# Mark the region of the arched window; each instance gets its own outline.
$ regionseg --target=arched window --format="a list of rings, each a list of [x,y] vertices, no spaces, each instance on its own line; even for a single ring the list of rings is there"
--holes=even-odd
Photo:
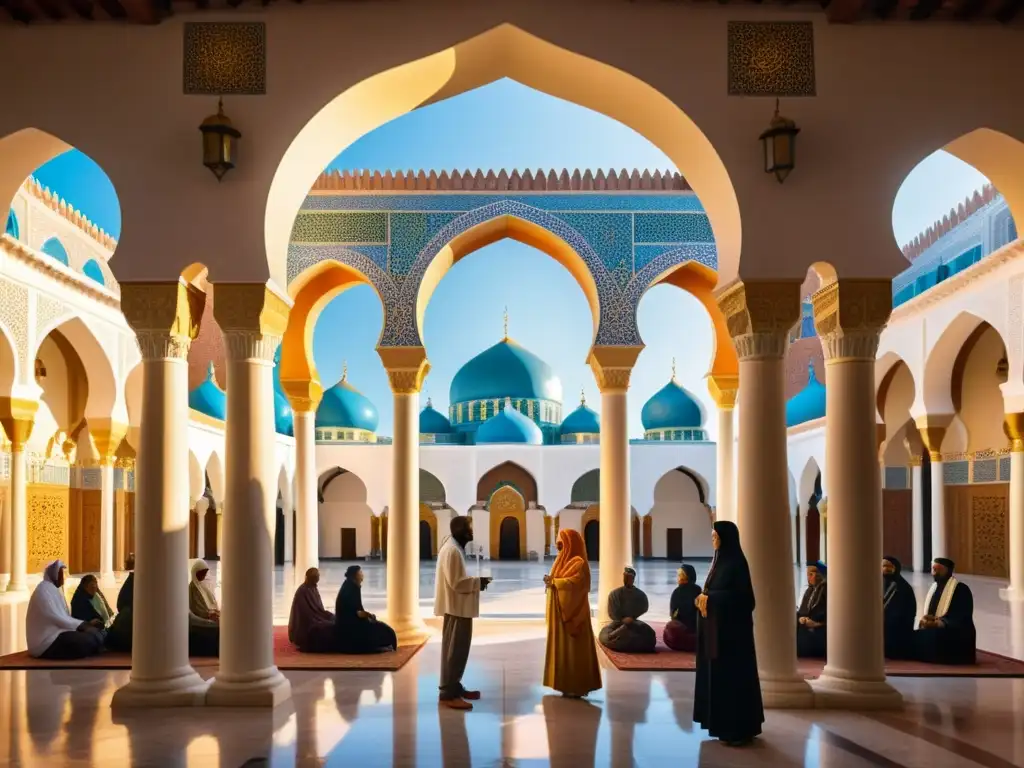
[[[5,233],[16,239],[20,238],[20,229],[18,221],[14,211],[10,209],[6,220]]]
[[[90,259],[83,267],[82,271],[84,275],[101,285],[105,285],[105,279],[101,268],[98,262],[94,259]]]
[[[69,266],[69,258],[65,249],[60,240],[55,237],[50,237],[43,245],[41,249],[42,252],[60,262],[66,266]]]

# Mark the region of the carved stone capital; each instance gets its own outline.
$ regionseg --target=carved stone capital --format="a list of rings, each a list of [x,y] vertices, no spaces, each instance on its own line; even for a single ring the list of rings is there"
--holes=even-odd
[[[643,345],[623,346],[594,345],[588,357],[588,362],[594,374],[599,390],[603,393],[619,393],[628,391],[631,372],[640,353],[644,349]]]
[[[711,374],[707,378],[709,392],[719,409],[730,410],[735,407],[738,392],[739,380],[738,375],[719,375]]]
[[[128,425],[117,422],[111,419],[90,419],[88,423],[89,433],[97,450],[99,463],[103,466],[113,465],[117,450],[128,431]]]
[[[908,466],[912,468],[922,466],[923,460],[921,456],[911,455],[908,461]]]
[[[1024,451],[1024,413],[1020,412],[1008,413],[1004,415],[1004,432],[1010,441],[1010,446],[1011,452],[1019,453]]]
[[[0,423],[11,445],[11,452],[22,451],[29,439],[34,425],[34,419],[39,406],[39,402],[20,398],[0,397]]]
[[[941,451],[941,445],[947,429],[953,418],[953,414],[934,414],[916,418],[915,422],[925,448],[928,452],[931,462],[941,462],[943,459]]]
[[[815,326],[821,341],[826,362],[848,359],[875,361],[880,334],[892,313],[891,280],[844,278],[826,285],[812,296]]]
[[[121,282],[121,309],[129,325],[136,333],[141,354],[144,360],[173,359],[186,359],[190,342],[197,336],[205,302],[205,294],[195,286],[180,280],[168,282]]]
[[[214,316],[223,332],[236,331],[245,331],[260,335],[282,338],[286,330],[291,305],[289,301],[270,289],[265,283],[222,283],[218,282],[213,284],[214,298]]]
[[[242,361],[253,361],[272,365],[277,348],[282,340],[280,336],[267,335],[258,331],[234,329],[228,330],[224,328],[223,333],[226,355],[229,360]]]
[[[747,360],[784,357],[790,332],[800,316],[800,280],[749,280],[734,282],[717,295],[718,304],[725,317],[727,329],[734,342],[739,360]]]
[[[420,392],[426,376],[430,370],[430,364],[427,358],[425,349],[421,346],[409,347],[384,347],[378,346],[377,351],[388,374],[390,386],[394,394],[412,394]]]
[[[282,379],[281,384],[294,412],[310,412],[316,410],[322,398],[323,390],[321,383],[317,380],[288,380]]]
[[[164,330],[142,330],[136,332],[136,338],[143,360],[187,360],[192,339],[188,336],[177,335]]]

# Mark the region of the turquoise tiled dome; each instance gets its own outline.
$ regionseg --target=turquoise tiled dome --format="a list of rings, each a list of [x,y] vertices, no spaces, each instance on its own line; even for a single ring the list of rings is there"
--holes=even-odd
[[[450,403],[456,403],[499,398],[534,399],[561,402],[562,396],[561,383],[549,365],[534,354],[507,337],[500,342],[484,351],[465,364],[456,374],[450,387]]]
[[[372,402],[347,382],[347,368],[340,381],[325,392],[316,413],[315,426],[322,427],[363,430],[375,433],[379,422],[378,411]]]
[[[598,414],[587,406],[585,398],[581,393],[581,401],[579,406],[563,420],[560,431],[562,435],[583,434],[595,434],[600,432],[600,420]]]
[[[226,419],[226,395],[216,382],[213,361],[209,365],[207,376],[204,381],[190,392],[188,398],[188,404],[190,408],[203,414],[222,421]]]
[[[507,398],[503,410],[483,423],[476,432],[475,440],[476,444],[490,444],[511,443],[535,445],[543,445],[543,433],[536,423],[513,408],[511,400]]]
[[[274,358],[274,373],[273,377],[274,391],[274,410],[275,432],[289,437],[294,435],[294,419],[292,409],[283,388],[280,378],[280,372],[281,346],[279,345]]]
[[[452,429],[450,422],[444,415],[433,408],[431,400],[428,398],[427,405],[421,412],[419,418],[419,432],[422,434],[447,434],[451,433]]]
[[[808,365],[808,383],[803,389],[786,402],[786,426],[790,427],[824,417],[826,413],[826,388],[819,383],[815,375],[813,360]]]
[[[673,363],[673,375],[671,380],[645,403],[640,417],[645,431],[652,431],[679,428],[702,428],[704,421],[704,411],[698,400],[676,381]]]

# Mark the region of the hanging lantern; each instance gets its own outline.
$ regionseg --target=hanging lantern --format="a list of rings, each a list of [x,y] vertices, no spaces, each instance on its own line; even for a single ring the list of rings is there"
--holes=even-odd
[[[218,100],[218,113],[207,118],[202,123],[199,128],[203,136],[203,164],[212,171],[219,181],[224,177],[225,173],[235,167],[235,142],[241,138],[241,134],[233,125],[230,119],[224,114],[222,98]]]
[[[779,110],[779,101],[777,98],[775,113],[768,129],[759,136],[764,148],[765,172],[774,174],[781,184],[795,166],[795,145],[796,137],[800,130],[793,121],[780,115]]]

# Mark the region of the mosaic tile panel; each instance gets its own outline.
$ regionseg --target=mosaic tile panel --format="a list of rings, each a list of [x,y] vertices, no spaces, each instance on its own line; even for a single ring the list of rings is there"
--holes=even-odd
[[[300,213],[296,218],[291,237],[291,242],[302,243],[374,243],[386,244],[388,240],[388,215],[383,212],[367,212],[341,213],[329,212],[327,213]]]
[[[943,462],[943,474],[944,484],[952,485],[969,484],[969,467],[970,463],[966,461]]]
[[[999,482],[1010,482],[1011,466],[1011,458],[1008,456],[999,458]]]
[[[987,460],[976,460],[973,465],[973,473],[972,482],[977,483],[981,483],[996,482],[998,475],[998,460],[993,459]]]
[[[890,467],[886,466],[884,470],[884,488],[892,490],[909,488],[908,475],[907,467]]]
[[[625,264],[632,270],[632,247],[633,241],[632,218],[629,214],[596,213],[557,213],[556,215],[582,236],[599,256],[607,270],[615,270]]]
[[[289,247],[288,264],[288,279],[289,283],[308,268],[324,261],[334,261],[350,266],[366,276],[384,300],[385,308],[390,306],[389,302],[398,302],[396,284],[383,268],[368,256],[352,249],[340,246],[309,246],[293,245]]]
[[[80,478],[80,487],[84,489],[92,489],[97,490],[102,488],[102,474],[100,468],[82,468]]]
[[[1007,577],[1007,556],[1008,506],[1006,498],[998,497],[974,496],[971,505],[971,515],[974,565],[972,572],[979,575],[1003,578]]]
[[[390,227],[390,256],[389,271],[395,275],[406,275],[425,247],[439,231],[457,217],[458,213],[389,213]],[[428,258],[433,258],[436,250]]]
[[[676,248],[676,245],[648,245],[636,244],[633,249],[633,265],[634,271],[640,271],[656,258]]]
[[[698,214],[639,214],[635,217],[635,233],[634,238],[636,243],[677,243],[714,242],[712,230],[707,216]]]
[[[659,255],[637,270],[627,287],[625,294],[627,301],[631,303],[634,313],[643,295],[654,280],[660,275],[673,266],[692,261],[717,270],[717,251],[713,244],[706,244],[696,243],[670,249]]]
[[[301,209],[309,211],[377,211],[381,210],[419,212],[442,211],[465,212],[506,200],[548,211],[603,211],[630,212],[634,211],[703,212],[702,204],[692,191],[681,191],[645,194],[633,192],[626,194],[577,193],[571,194],[512,194],[496,192],[492,194],[441,194],[437,193],[375,194],[371,193],[330,195],[310,194],[305,200]]]
[[[266,28],[264,22],[220,22],[208,23],[186,22],[184,26],[183,65],[183,93],[193,95],[262,95],[266,93]]]
[[[809,22],[756,22],[730,21],[728,25],[728,95],[792,97],[816,95],[813,23]]]

